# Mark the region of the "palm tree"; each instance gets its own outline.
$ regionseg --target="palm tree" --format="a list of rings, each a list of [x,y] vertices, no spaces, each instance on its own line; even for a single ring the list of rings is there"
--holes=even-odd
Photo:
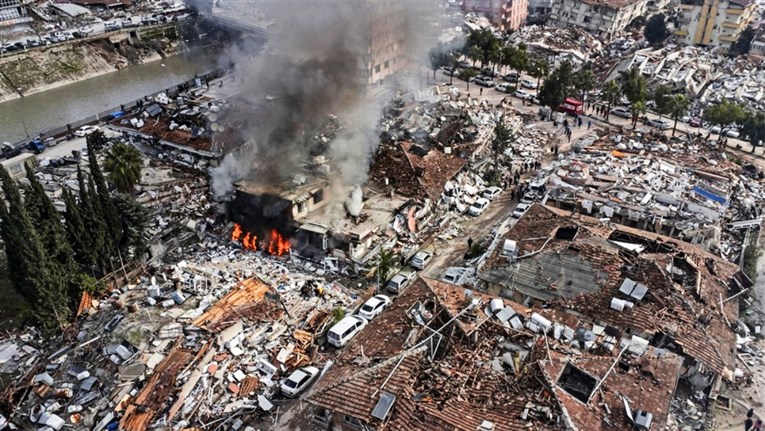
[[[580,100],[584,103],[586,93],[594,89],[596,85],[596,78],[591,70],[583,70],[576,74],[574,78],[574,86],[576,90],[580,93]]]
[[[640,115],[646,113],[647,109],[646,103],[643,101],[638,101],[631,104],[632,113],[633,117],[632,121],[633,123],[633,130],[635,129]]]
[[[541,88],[541,79],[546,78],[550,72],[550,66],[548,61],[541,59],[543,60],[534,61],[531,65],[529,72],[531,76],[537,78],[537,88]]]
[[[459,75],[460,79],[462,79],[466,81],[467,85],[467,91],[469,91],[469,84],[471,79],[475,77],[478,73],[476,69],[474,68],[465,68],[460,71]]]
[[[685,95],[681,94],[677,94],[672,97],[670,103],[670,114],[674,120],[674,124],[673,129],[672,136],[675,136],[677,124],[679,118],[686,114],[691,104],[689,99]]]
[[[482,50],[477,46],[471,46],[464,55],[473,62],[473,66],[475,67],[477,61],[483,63],[484,59],[484,54]]]
[[[397,256],[390,250],[380,249],[379,261],[377,266],[378,280],[383,282],[387,281],[388,277],[398,262]]]
[[[606,113],[605,120],[608,121],[612,105],[618,102],[622,95],[620,86],[613,80],[606,82],[603,92],[603,96],[607,103],[607,108]]]
[[[447,64],[446,54],[442,52],[440,48],[432,48],[428,54],[429,66],[433,71],[433,79],[436,80],[436,74],[437,70]]]
[[[529,70],[529,57],[524,44],[516,48],[510,53],[512,54],[509,60],[509,66],[520,74],[524,71]],[[515,81],[515,87],[517,90],[518,81]]]
[[[141,170],[143,163],[141,153],[134,147],[123,142],[118,142],[107,150],[104,166],[105,171],[108,172],[110,181],[114,184],[118,191],[125,193],[131,193],[141,177]]]

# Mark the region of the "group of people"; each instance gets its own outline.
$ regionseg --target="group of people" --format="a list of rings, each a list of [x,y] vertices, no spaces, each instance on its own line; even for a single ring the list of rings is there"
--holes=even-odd
[[[761,431],[763,428],[763,422],[761,419],[757,419],[755,423],[754,418],[753,420],[754,412],[753,408],[750,408],[746,415],[746,419],[744,425],[744,431],[748,431],[752,430],[757,431]]]

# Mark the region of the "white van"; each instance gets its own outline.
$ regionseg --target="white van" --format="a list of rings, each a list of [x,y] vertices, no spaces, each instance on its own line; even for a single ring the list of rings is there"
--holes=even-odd
[[[327,337],[330,344],[338,348],[343,347],[349,343],[351,339],[367,325],[368,321],[359,316],[354,315],[352,316],[346,316],[331,328],[328,333]]]

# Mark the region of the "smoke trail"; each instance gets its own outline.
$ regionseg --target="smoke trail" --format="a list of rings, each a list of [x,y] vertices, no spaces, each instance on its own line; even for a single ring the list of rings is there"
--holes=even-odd
[[[243,178],[251,178],[263,183],[281,182],[300,171],[300,167],[314,155],[325,153],[339,175],[339,184],[334,185],[339,197],[352,195],[354,201],[360,200],[356,185],[366,183],[368,167],[379,138],[376,127],[381,115],[384,100],[367,97],[367,86],[360,83],[368,59],[373,50],[397,49],[399,58],[393,65],[386,62],[376,67],[393,68],[421,55],[414,51],[423,51],[426,39],[416,33],[422,29],[407,19],[427,20],[425,3],[382,0],[353,0],[341,2],[298,2],[283,0],[275,3],[255,3],[263,15],[276,22],[269,30],[267,50],[254,61],[237,63],[237,84],[241,100],[236,103],[240,111],[237,115],[251,115],[250,126],[241,130],[242,138],[250,143],[246,148],[225,158],[220,166],[211,172],[213,191],[217,198],[231,191],[233,182]],[[317,138],[317,134],[333,115],[339,117],[342,128],[328,144]],[[260,51],[262,46],[245,46],[236,48],[228,57],[245,59]],[[227,7],[252,8],[252,3],[226,3]],[[400,25],[391,28],[390,23],[400,18]]]

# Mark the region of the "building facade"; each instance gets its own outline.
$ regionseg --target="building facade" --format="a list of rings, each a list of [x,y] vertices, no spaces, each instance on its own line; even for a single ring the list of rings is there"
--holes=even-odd
[[[555,0],[553,5],[548,24],[561,27],[572,26],[578,26],[603,39],[610,39],[627,26],[636,18],[646,14],[648,0]]]
[[[406,46],[405,41],[407,33],[406,16],[403,4],[389,0],[371,0],[365,5],[367,9],[368,39],[366,45],[367,51],[359,56],[359,77],[360,83],[369,85],[381,83],[387,78],[405,67],[408,62],[408,54],[405,50]]]
[[[9,29],[13,30],[13,28],[27,23],[32,21],[32,18],[27,16],[26,6],[19,0],[0,0],[0,29],[6,31]]]
[[[490,22],[502,30],[516,30],[524,24],[528,14],[529,4],[528,0],[465,0],[463,4],[463,11],[480,14],[488,18]]]
[[[531,14],[548,15],[551,11],[555,0],[528,0],[528,13]]]
[[[750,0],[683,0],[680,5],[679,28],[673,33],[683,42],[690,45],[713,46],[729,46],[736,41],[739,35],[755,17],[756,2]]]

